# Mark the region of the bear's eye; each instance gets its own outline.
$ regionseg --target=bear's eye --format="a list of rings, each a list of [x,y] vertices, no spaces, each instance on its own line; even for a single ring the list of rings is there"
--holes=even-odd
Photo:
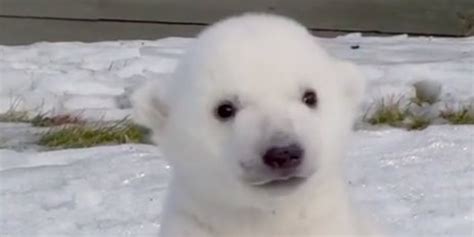
[[[232,102],[228,101],[223,101],[225,102],[221,102],[217,107],[215,111],[215,116],[216,114],[217,118],[224,121],[229,119],[235,116],[236,110],[236,109]]]
[[[302,98],[302,102],[306,104],[307,106],[311,108],[315,108],[317,104],[317,97],[316,93],[312,90],[306,90],[304,93]]]

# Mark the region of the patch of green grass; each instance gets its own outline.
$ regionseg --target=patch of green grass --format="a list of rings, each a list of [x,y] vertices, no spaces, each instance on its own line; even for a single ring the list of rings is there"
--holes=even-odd
[[[60,115],[48,116],[47,113],[38,114],[33,117],[31,117],[27,111],[18,111],[13,109],[9,109],[8,111],[0,115],[0,122],[23,123],[31,123],[32,126],[37,127],[50,127],[63,125],[68,124],[81,124],[86,122],[76,116],[66,114]]]
[[[369,117],[367,113],[364,117],[364,120],[369,123],[373,125],[386,124],[393,126],[399,127],[406,118],[407,116],[407,109],[402,109],[401,104],[401,98],[397,98],[394,96],[389,97],[380,99],[379,101],[375,103],[375,110]]]
[[[147,136],[147,131],[143,128],[126,120],[122,120],[111,125],[99,124],[93,125],[79,124],[63,126],[58,128],[53,128],[49,131],[40,137],[39,144],[47,147],[53,149],[80,148],[114,144],[135,143],[144,143]]]
[[[457,125],[464,124],[468,124],[473,125],[474,123],[474,105],[470,104],[472,105],[467,106],[463,106],[459,109],[455,110],[456,109],[445,109],[447,110],[441,112],[440,116],[445,119],[449,121],[452,124],[459,124]]]
[[[412,99],[408,100],[409,104],[403,105],[402,101],[402,97],[398,97],[393,95],[381,99],[374,104],[374,109],[372,113],[366,113],[363,119],[366,123],[367,122],[372,125],[388,125],[393,127],[404,128],[410,130],[420,130],[424,129],[430,125],[432,121],[429,119],[419,115],[416,115],[409,110],[410,103],[415,103]]]
[[[0,122],[5,122],[18,123],[22,122],[23,123],[29,123],[31,120],[28,115],[28,112],[24,111],[22,111],[8,110],[8,111],[2,114],[0,114]]]
[[[439,111],[437,116],[432,116],[425,114],[416,113],[412,105],[416,104],[418,108],[431,105],[422,102],[414,98],[407,100],[408,103],[402,103],[402,97],[397,97],[392,95],[381,99],[374,103],[371,113],[367,112],[363,118],[364,121],[372,125],[380,125],[385,124],[394,127],[404,128],[410,130],[421,130],[432,124],[432,122],[440,118],[444,119],[446,124],[458,125],[467,124],[474,125],[474,104],[470,104],[466,105],[447,108],[443,111]],[[430,108],[425,108],[429,111]]]
[[[38,127],[47,127],[58,126],[68,124],[83,124],[86,122],[79,118],[79,117],[66,114],[64,115],[46,116],[46,114],[39,114],[34,117],[30,121],[33,126]]]
[[[406,124],[406,128],[410,130],[422,130],[429,126],[430,125],[432,121],[423,117],[418,117],[412,116],[411,119],[410,123],[408,123]]]
[[[12,98],[10,102],[10,106],[6,112],[0,114],[0,122],[22,123],[29,123],[30,121],[30,117],[28,112],[24,110],[20,110],[19,108],[21,103],[21,99],[19,98]]]

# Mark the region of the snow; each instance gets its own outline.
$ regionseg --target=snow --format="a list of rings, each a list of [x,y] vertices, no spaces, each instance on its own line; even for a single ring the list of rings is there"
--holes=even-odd
[[[20,110],[34,111],[38,113],[49,112],[59,114],[69,113],[83,115],[86,119],[105,120],[114,120],[121,119],[130,114],[129,108],[123,108],[119,100],[124,96],[128,96],[135,86],[148,79],[159,79],[167,77],[176,65],[179,55],[181,55],[190,39],[169,38],[157,41],[104,42],[91,44],[81,43],[41,43],[25,46],[0,46],[0,113],[7,111],[15,103],[15,109]],[[106,110],[97,111],[98,108]]]
[[[0,222],[0,236],[155,236],[159,228],[161,204],[170,174],[170,170],[157,148],[150,145],[122,145],[86,149],[43,152],[17,152],[10,150],[0,150],[0,199],[1,203]],[[374,219],[390,228],[398,236],[471,236],[473,231],[474,211],[472,204],[474,200],[474,182],[472,178],[474,173],[472,141],[474,126],[434,126],[422,131],[410,132],[397,129],[357,132],[347,160],[348,181],[351,192],[358,204],[372,214]]]
[[[171,170],[157,147],[149,145],[125,145],[54,151],[41,151],[33,144],[41,129],[25,124],[0,123],[0,236],[156,236],[159,229],[161,204]],[[348,184],[356,204],[397,236],[474,236],[474,126],[435,125],[421,131],[407,131],[399,129],[373,128],[356,131],[346,162]],[[149,80],[168,80],[180,57],[192,39],[168,38],[155,41],[126,41],[91,43],[40,43],[24,46],[0,46],[0,114],[11,108],[39,113],[45,112],[78,114],[88,120],[118,120],[130,115],[129,95],[139,84]],[[333,39],[318,39],[333,55],[359,64],[369,81],[369,89],[365,98],[365,107],[375,98],[392,94],[412,95],[414,91],[412,84],[421,80],[432,80],[442,85],[441,99],[450,102],[474,102],[474,37],[459,38],[399,37],[361,37],[358,33]],[[357,44],[358,49],[350,49]]]
[[[441,83],[443,87],[442,100],[449,102],[465,102],[472,103],[474,99],[474,37],[468,37],[459,39],[423,37],[408,38],[404,35],[386,38],[380,37],[361,37],[355,34],[333,40],[323,39],[324,44],[335,56],[356,62],[362,69],[369,81],[369,92],[365,104],[370,103],[370,99],[380,98],[389,94],[410,96],[414,94],[412,84],[421,80],[431,80]],[[360,45],[358,50],[347,50],[352,45]]]
[[[136,145],[119,146],[35,153],[19,153],[9,150],[0,151],[0,163],[2,167],[0,174],[1,183],[0,190],[1,211],[0,216],[0,236],[135,236],[144,235],[151,236],[155,235],[159,227],[159,220],[161,209],[160,205],[169,175],[169,167],[160,156],[158,151],[154,146]]]
[[[392,129],[377,131],[359,131],[356,135],[349,158],[348,164],[352,189],[354,195],[359,202],[366,205],[371,212],[377,214],[377,219],[391,228],[401,236],[472,236],[474,232],[474,151],[473,146],[474,126],[433,126],[421,131],[407,131],[396,129]]]
[[[168,38],[156,41],[127,41],[92,43],[40,43],[24,46],[0,46],[0,113],[5,112],[12,107],[12,101],[17,101],[16,105],[18,110],[42,112],[82,114],[88,119],[117,120],[130,114],[129,107],[124,106],[123,98],[127,98],[136,86],[146,80],[164,80],[168,78],[188,44],[192,43],[192,39],[176,38]],[[412,84],[425,79],[437,81],[443,85],[442,99],[446,101],[474,101],[474,88],[472,80],[474,76],[474,37],[452,39],[448,38],[410,37],[405,36],[385,37],[361,37],[358,33],[334,39],[318,39],[329,52],[337,57],[350,60],[360,65],[370,82],[365,104],[370,104],[372,100],[389,94],[414,95]],[[357,44],[358,49],[350,49]]]

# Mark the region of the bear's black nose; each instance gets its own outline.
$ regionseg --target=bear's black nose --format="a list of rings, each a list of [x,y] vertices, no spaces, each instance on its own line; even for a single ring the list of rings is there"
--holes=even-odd
[[[301,164],[303,159],[304,150],[300,146],[296,144],[291,144],[291,145],[280,147],[272,147],[266,151],[262,158],[265,165],[273,169],[286,169],[295,168]]]

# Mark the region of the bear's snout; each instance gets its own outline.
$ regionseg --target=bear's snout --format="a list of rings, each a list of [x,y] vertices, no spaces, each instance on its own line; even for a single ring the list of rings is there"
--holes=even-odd
[[[296,144],[292,144],[285,146],[271,147],[266,151],[262,157],[264,164],[272,169],[292,169],[298,167],[302,162],[304,154],[304,150],[300,145]]]

